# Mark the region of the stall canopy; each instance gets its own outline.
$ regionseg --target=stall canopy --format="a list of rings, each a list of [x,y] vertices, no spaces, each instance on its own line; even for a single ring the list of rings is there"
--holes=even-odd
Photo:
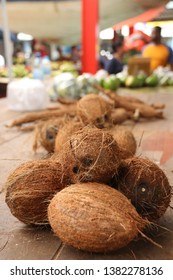
[[[40,38],[57,41],[60,44],[75,44],[80,42],[81,38],[81,5],[82,0],[59,0],[54,1],[7,1],[7,13],[10,32],[22,32],[30,34],[36,38]],[[157,14],[162,11],[163,7],[149,11],[148,12],[149,6],[144,5],[146,1],[138,0],[124,0],[126,1],[118,0],[99,0],[99,30],[101,30],[113,26],[116,28],[121,26],[115,24],[123,23],[125,20],[133,18],[144,13],[143,17],[139,17],[140,20],[145,20],[150,19]],[[168,1],[161,0],[156,2],[160,5]],[[0,26],[2,21],[2,16],[0,12]],[[130,24],[132,24],[134,20],[129,20]]]
[[[136,50],[140,52],[145,45],[150,42],[151,39],[152,38],[143,32],[139,30],[135,30],[134,33],[130,34],[125,40],[125,44],[124,47],[126,51],[132,50]]]
[[[122,26],[126,25],[131,26],[135,25],[138,22],[145,22],[149,21],[153,19],[159,15],[166,10],[165,6],[160,6],[162,7],[153,8],[148,10],[137,16],[130,18],[129,18],[114,25],[113,28],[116,30],[118,30],[122,28]]]

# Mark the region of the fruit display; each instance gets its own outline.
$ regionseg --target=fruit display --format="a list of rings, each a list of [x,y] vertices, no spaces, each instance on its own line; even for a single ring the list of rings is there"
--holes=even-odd
[[[28,69],[23,65],[17,64],[19,65],[14,65],[12,68],[12,74],[14,78],[21,78],[29,76],[29,72],[30,73]]]
[[[2,78],[6,78],[8,76],[8,72],[7,68],[3,67],[5,68],[0,68],[0,77]]]
[[[150,87],[154,87],[158,85],[159,84],[159,80],[158,76],[154,73],[150,75],[145,79],[145,85]]]
[[[130,75],[128,72],[128,68],[125,67],[121,73],[115,74],[109,74],[103,69],[98,70],[95,75],[88,73],[79,74],[76,69],[74,63],[67,61],[57,62],[59,63],[53,62],[51,65],[51,76],[49,76],[49,82],[47,85],[45,82],[47,92],[49,97],[50,101],[69,100],[78,100],[84,96],[93,93],[99,94],[100,91],[99,86],[104,90],[116,91],[117,89],[122,87],[132,89],[138,89],[150,87],[155,88],[153,87],[173,86],[173,71],[171,71],[165,67],[160,67],[158,68],[148,76],[143,72],[141,71],[135,75]],[[17,64],[12,66],[12,75],[14,79],[19,79],[27,77],[33,80],[32,69],[25,66],[21,64]],[[0,68],[0,77],[8,77],[8,72],[7,68]]]
[[[159,67],[153,72],[158,76],[159,80],[159,85],[162,86],[167,86],[171,85],[169,86],[173,85],[173,71],[171,71],[166,67]]]
[[[120,81],[120,80],[116,75],[112,74],[108,76],[103,80],[103,87],[106,89],[115,90],[119,87],[120,87],[121,82]]]
[[[76,80],[74,76],[69,72],[65,72],[61,74],[60,74],[53,79],[53,85],[51,89],[50,87],[49,95],[51,100],[56,100],[60,97],[62,98],[77,99],[79,96],[79,94]]]
[[[102,69],[98,71],[95,75],[88,73],[84,73],[75,77],[72,72],[59,73],[54,79],[53,87],[50,91],[50,98],[53,100],[58,100],[59,97],[64,97],[78,99],[90,93],[98,93],[98,90],[96,89],[97,85],[101,86],[103,89],[107,90],[116,91],[118,88],[123,87],[134,89],[139,88],[148,87],[165,86],[169,86],[173,85],[173,71],[171,71],[166,68],[159,68],[149,75],[148,76],[142,71],[135,75],[129,75],[127,69],[126,69],[121,72],[117,74],[113,74],[109,75],[106,71]],[[71,74],[71,79],[73,79],[73,84],[72,89],[70,85],[70,88],[65,75],[70,76]],[[63,86],[56,82],[61,80]],[[75,89],[75,94],[71,92]]]
[[[52,61],[51,64],[51,70],[52,68],[51,75],[53,77],[55,77],[60,74],[65,72],[69,72],[75,76],[73,77],[77,77],[78,75],[78,73],[76,65],[71,61],[67,61],[63,60],[65,61],[58,61],[60,62]]]
[[[98,83],[95,77],[95,76],[88,73],[85,73],[75,78],[73,74],[69,72],[65,72],[60,74],[53,78],[53,83],[49,90],[49,96],[51,100],[55,101],[59,99],[59,98],[78,99],[83,96],[84,96],[89,93],[96,93],[97,91],[95,87],[96,83],[97,85]]]
[[[29,69],[22,64],[15,64],[17,65],[13,65],[12,68],[12,76],[13,78],[17,78],[30,77],[30,71],[31,73],[30,69]],[[8,70],[5,66],[4,68],[1,68],[0,71],[0,78],[3,77],[5,78],[8,77]]]

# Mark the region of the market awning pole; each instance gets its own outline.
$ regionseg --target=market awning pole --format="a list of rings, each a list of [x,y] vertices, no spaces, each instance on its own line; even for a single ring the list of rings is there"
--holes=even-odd
[[[97,55],[98,49],[98,21],[99,7],[99,3],[98,5],[99,0],[82,0],[82,72],[87,72],[93,74],[97,73],[98,65],[98,53]]]
[[[5,54],[6,64],[8,68],[8,77],[10,81],[12,78],[12,59],[11,50],[10,43],[11,45],[10,38],[10,34],[8,26],[7,8],[6,7],[6,0],[1,0],[2,14],[3,36],[4,44]]]

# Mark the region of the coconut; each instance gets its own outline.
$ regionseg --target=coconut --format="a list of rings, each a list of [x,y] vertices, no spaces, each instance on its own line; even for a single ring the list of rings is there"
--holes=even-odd
[[[6,182],[6,202],[12,214],[18,219],[24,223],[29,224],[44,224],[48,223],[47,218],[47,207],[49,202],[53,195],[66,186],[70,183],[69,175],[68,174],[68,170],[63,170],[63,166],[59,163],[54,162],[50,160],[38,160],[36,161],[30,161],[20,165],[15,171],[11,173]]]
[[[121,162],[119,169],[118,176],[116,176],[113,186],[115,187],[130,199],[132,203],[136,208],[140,215],[149,219],[147,220],[153,221],[158,219],[163,216],[168,207],[170,203],[171,197],[171,187],[165,174],[160,168],[160,167],[150,160],[145,158],[133,157],[134,158],[127,159]]]
[[[55,152],[60,152],[63,146],[71,136],[73,134],[82,128],[83,128],[84,125],[80,122],[79,121],[77,122],[72,121],[67,123],[59,129],[57,136],[56,134],[55,145]]]
[[[125,246],[138,235],[139,231],[143,230],[147,222],[139,216],[139,215],[128,199],[118,191],[104,184],[92,183],[81,183],[72,185],[56,194],[51,201],[48,208],[48,216],[50,224],[55,234],[66,244],[82,250],[93,252],[105,252],[114,251]]]
[[[124,159],[134,156],[136,152],[137,146],[136,140],[133,134],[127,127],[123,126],[117,126],[110,128],[108,131],[111,133],[118,144],[121,151],[121,158]]]
[[[111,134],[100,129],[93,127],[87,126],[73,134],[68,141],[64,144],[63,148],[60,153],[53,155],[52,159],[60,162],[64,166],[64,170],[66,167],[70,168],[71,172],[74,175],[73,179],[73,183],[80,182],[107,182],[116,174],[120,161],[120,154],[119,148],[116,142]]]
[[[63,126],[64,122],[64,118],[52,118],[46,121],[43,121],[36,126],[35,133],[35,138],[33,146],[33,150],[36,151],[38,147],[38,143],[43,147],[50,153],[54,151],[55,143],[55,139],[60,127]]]
[[[77,114],[84,124],[94,124],[96,127],[101,128],[105,126],[108,121],[109,123],[111,111],[113,104],[109,102],[100,96],[99,96],[96,94],[88,94],[79,100],[77,104]]]

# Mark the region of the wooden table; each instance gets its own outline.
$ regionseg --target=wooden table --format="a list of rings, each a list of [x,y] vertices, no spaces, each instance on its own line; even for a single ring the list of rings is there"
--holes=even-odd
[[[173,260],[173,211],[170,207],[160,221],[160,225],[168,229],[158,228],[153,229],[150,233],[150,237],[155,241],[162,245],[162,249],[141,238],[133,241],[126,247],[116,252],[109,254],[93,254],[77,250],[62,244],[60,240],[51,232],[50,228],[40,227],[33,227],[25,225],[12,216],[4,200],[4,183],[9,173],[17,167],[20,163],[33,159],[40,158],[46,154],[45,150],[40,150],[36,155],[32,150],[33,133],[27,133],[21,132],[15,128],[11,129],[4,127],[12,120],[22,114],[21,113],[9,111],[7,105],[7,100],[4,98],[0,100],[0,110],[1,114],[0,123],[0,218],[0,260],[20,260],[25,259],[36,260],[50,260],[52,259],[65,260],[124,260],[145,259],[158,260],[162,259],[167,260]],[[138,146],[137,155],[146,156],[156,162],[165,172],[171,184],[173,186],[173,95],[173,88],[160,88],[156,89],[144,89],[142,94],[139,90],[133,91],[125,89],[120,89],[118,93],[123,94],[134,95],[150,103],[162,102],[167,105],[164,111],[165,119],[155,120],[145,120],[138,123],[133,123],[127,124],[132,130],[137,140]]]

